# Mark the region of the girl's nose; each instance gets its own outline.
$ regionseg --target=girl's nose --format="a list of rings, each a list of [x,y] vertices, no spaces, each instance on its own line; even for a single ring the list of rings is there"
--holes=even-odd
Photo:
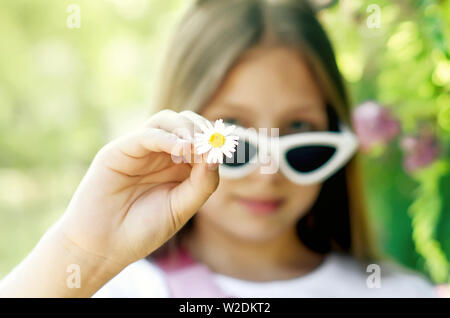
[[[258,183],[267,185],[268,184],[273,184],[277,185],[287,181],[287,180],[281,172],[279,168],[277,169],[265,169],[267,170],[261,169],[265,167],[260,166],[260,168],[253,171],[249,177],[253,180]]]

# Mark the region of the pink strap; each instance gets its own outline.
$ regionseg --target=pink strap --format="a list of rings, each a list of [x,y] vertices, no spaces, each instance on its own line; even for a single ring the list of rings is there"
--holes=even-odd
[[[178,247],[175,253],[166,257],[161,257],[156,259],[156,263],[165,273],[171,296],[175,298],[219,298],[234,297],[224,293],[214,281],[210,270],[206,265],[196,262],[184,248]]]

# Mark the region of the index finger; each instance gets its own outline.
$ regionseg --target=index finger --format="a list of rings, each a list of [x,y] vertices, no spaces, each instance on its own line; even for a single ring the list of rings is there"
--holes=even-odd
[[[151,127],[165,130],[187,140],[192,141],[194,137],[195,126],[192,120],[174,111],[166,109],[157,113],[150,117],[145,125],[147,127]]]
[[[208,130],[213,128],[213,124],[209,120],[202,116],[192,111],[186,110],[181,112],[180,111],[180,115],[191,120],[196,126],[200,128],[200,130],[204,132]]]

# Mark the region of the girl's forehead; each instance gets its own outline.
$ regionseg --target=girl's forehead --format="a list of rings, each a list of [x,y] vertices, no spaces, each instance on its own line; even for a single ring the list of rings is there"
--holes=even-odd
[[[323,104],[323,99],[317,84],[305,61],[292,49],[280,48],[262,49],[256,55],[254,52],[238,63],[228,72],[208,106],[209,111],[221,111],[225,109],[244,110],[249,113],[257,113],[263,110],[278,113],[294,111],[311,111]]]
[[[306,60],[304,59],[292,49],[282,48],[275,48],[271,49],[260,49],[258,56],[253,54],[248,58],[233,66],[224,78],[221,88],[223,93],[236,94],[250,90],[257,90],[260,95],[279,94],[278,99],[285,95],[288,99],[296,95],[308,95],[316,93],[317,84],[308,64]]]
[[[251,104],[237,103],[230,101],[223,101],[210,105],[210,107],[206,108],[204,114],[207,115],[221,114],[230,115],[235,115],[239,117],[259,118],[260,117],[270,117],[274,119],[288,117],[292,117],[300,114],[303,115],[313,115],[316,113],[321,113],[325,111],[325,106],[315,101],[312,101],[308,103],[299,102],[299,103],[284,104],[280,103],[272,106],[267,106],[260,104]]]

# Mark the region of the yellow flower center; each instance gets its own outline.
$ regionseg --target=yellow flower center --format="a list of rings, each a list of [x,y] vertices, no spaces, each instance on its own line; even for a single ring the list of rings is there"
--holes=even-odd
[[[216,132],[211,135],[209,142],[213,147],[218,148],[222,147],[224,145],[225,141],[225,137],[221,134]]]

